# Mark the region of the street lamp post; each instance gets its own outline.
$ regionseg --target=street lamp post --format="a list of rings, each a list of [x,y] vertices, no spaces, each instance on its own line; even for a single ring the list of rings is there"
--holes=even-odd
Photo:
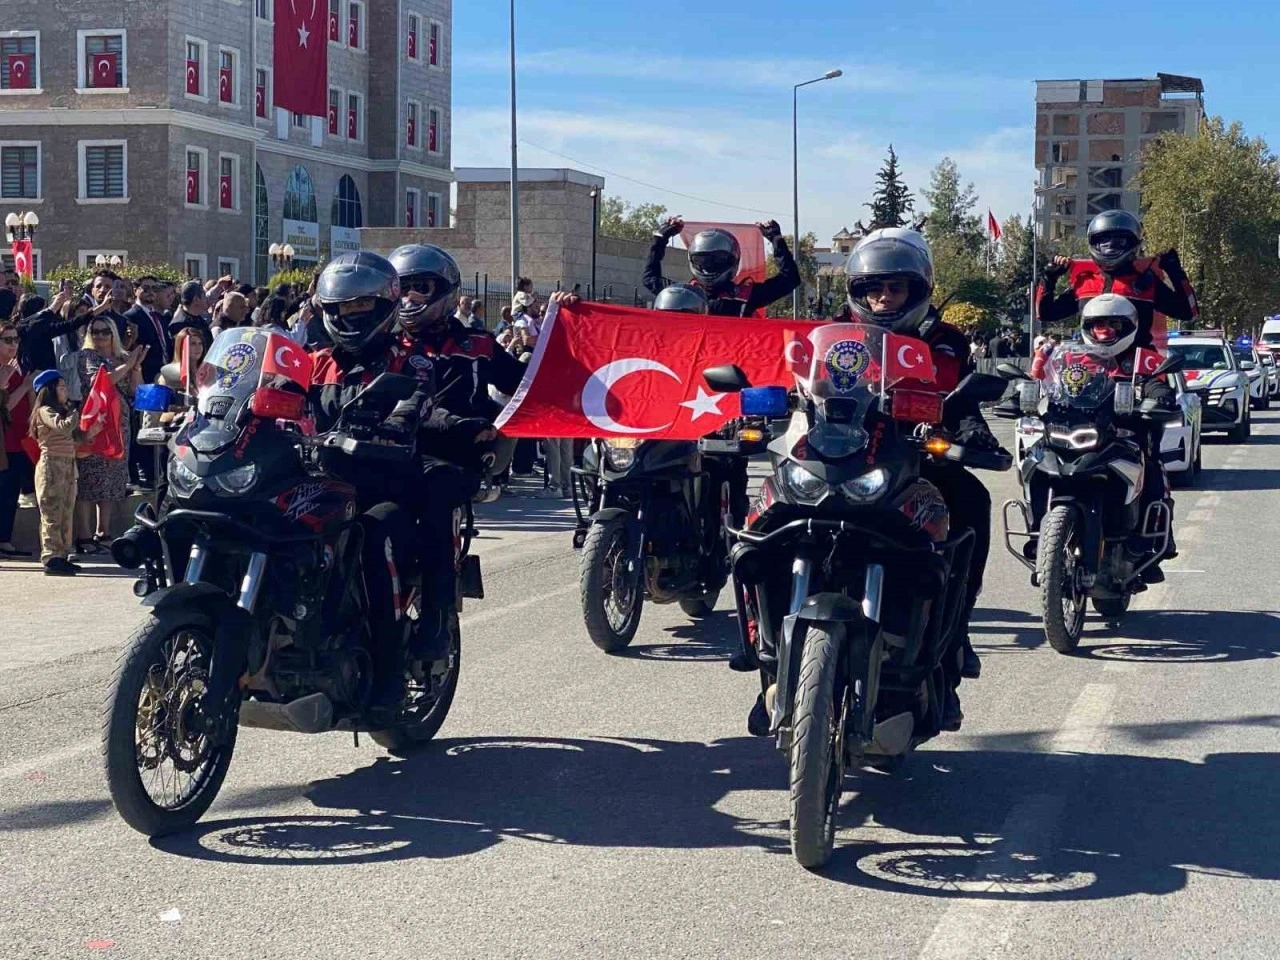
[[[295,255],[295,251],[291,244],[272,243],[267,250],[272,263],[276,267],[278,272],[290,269]]]
[[[510,119],[511,135],[510,190],[511,250],[511,289],[513,297],[516,292],[520,273],[518,160],[517,131],[516,60],[516,13],[515,0],[510,0],[509,7],[510,35]]]
[[[40,222],[36,212],[9,213],[5,219],[6,233],[14,253],[15,268],[19,271],[20,276],[34,277],[34,264],[27,260],[25,272],[19,262],[19,252],[15,245],[20,241],[33,241],[38,226]]]
[[[1043,196],[1065,189],[1067,185],[1063,182],[1045,187],[1035,187],[1033,201],[1032,234],[1032,248],[1031,281],[1029,297],[1029,315],[1028,330],[1029,350],[1034,354],[1034,346],[1036,311],[1035,297],[1037,286],[1038,238]]]
[[[591,298],[594,299],[597,280],[597,251],[598,239],[599,211],[601,192],[600,188],[593,188],[590,193],[592,201],[592,225],[590,263],[590,284],[589,289]]]
[[[793,241],[795,248],[793,254],[799,262],[801,244],[798,219],[798,90],[802,87],[832,79],[842,76],[842,69],[833,69],[820,77],[793,85]],[[793,293],[793,319],[799,319],[800,301],[803,289],[803,282]]]

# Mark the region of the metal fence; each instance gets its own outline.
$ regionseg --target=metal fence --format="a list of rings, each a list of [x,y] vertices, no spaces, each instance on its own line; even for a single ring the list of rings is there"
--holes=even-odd
[[[553,292],[573,291],[586,300],[635,306],[643,306],[653,299],[644,287],[609,284],[602,285],[597,289],[588,283],[558,281],[552,285],[534,283],[534,291],[538,300],[544,303]],[[462,293],[473,297],[477,304],[482,304],[486,327],[491,330],[495,329],[501,321],[501,310],[512,303],[513,292],[509,278],[494,278],[487,274],[478,272],[463,279]]]

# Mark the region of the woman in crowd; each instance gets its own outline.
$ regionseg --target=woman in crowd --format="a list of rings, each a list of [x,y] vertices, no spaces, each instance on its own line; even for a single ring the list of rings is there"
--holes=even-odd
[[[110,459],[93,453],[80,459],[77,504],[80,536],[77,542],[77,552],[86,555],[106,553],[110,543],[113,508],[127,498],[129,431],[123,430],[124,456],[119,459]],[[132,353],[126,353],[119,340],[115,325],[105,318],[94,316],[83,346],[76,357],[82,397],[87,395],[99,369],[105,366],[117,393],[122,425],[130,421],[129,400],[141,382],[140,364],[147,350],[145,346],[136,348]]]
[[[17,548],[12,540],[15,518],[20,494],[33,483],[33,465],[22,444],[29,431],[33,375],[24,373],[17,360],[20,337],[16,323],[4,320],[0,325],[0,432],[4,436],[0,448],[0,558],[27,557],[30,553]]]

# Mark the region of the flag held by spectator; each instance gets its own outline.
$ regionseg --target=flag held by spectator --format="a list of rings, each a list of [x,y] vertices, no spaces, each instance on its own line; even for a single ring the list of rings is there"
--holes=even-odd
[[[34,58],[32,54],[9,55],[7,62],[8,83],[9,89],[31,89],[33,85]]]
[[[275,0],[275,17],[273,50],[275,63],[280,66],[275,75],[275,103],[283,109],[308,116],[325,117],[328,86],[327,44],[325,40],[325,7],[316,0]]]
[[[118,460],[124,458],[124,445],[119,397],[105,365],[99,368],[84,400],[79,425],[81,430],[88,432],[100,423],[103,427],[86,446],[89,452],[110,459]]]
[[[988,229],[992,240],[996,242],[1000,241],[1002,237],[1002,231],[1000,225],[989,208],[988,215]]]

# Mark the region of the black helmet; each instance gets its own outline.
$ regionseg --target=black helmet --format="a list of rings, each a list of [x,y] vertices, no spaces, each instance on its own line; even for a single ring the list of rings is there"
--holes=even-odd
[[[660,291],[654,300],[653,309],[657,310],[701,314],[708,314],[710,309],[708,299],[702,290],[697,287],[686,284],[671,284]]]
[[[1142,234],[1140,221],[1132,214],[1123,210],[1110,210],[1096,215],[1089,224],[1087,235],[1091,255],[1096,264],[1106,271],[1113,272],[1125,266],[1136,255],[1141,244]]]
[[[718,228],[699,232],[689,246],[689,261],[692,274],[703,287],[709,290],[733,281],[737,276],[741,255],[740,246],[735,236],[727,231]]]
[[[881,326],[900,333],[915,333],[928,311],[934,286],[934,274],[931,253],[926,241],[919,233],[903,228],[886,228],[873,231],[856,246],[845,264],[847,299],[855,321]],[[893,281],[906,282],[908,298],[897,310],[874,312],[867,298],[871,286]]]
[[[316,297],[322,311],[324,328],[336,347],[349,354],[358,356],[381,334],[389,330],[396,317],[399,300],[399,279],[392,264],[380,255],[365,251],[340,254],[327,264],[317,280]]]
[[[421,326],[442,327],[456,311],[461,283],[460,269],[452,256],[439,247],[423,244],[409,244],[396,249],[389,257],[401,280],[400,324],[412,337]],[[407,296],[413,290],[427,298],[422,302],[410,301]]]

